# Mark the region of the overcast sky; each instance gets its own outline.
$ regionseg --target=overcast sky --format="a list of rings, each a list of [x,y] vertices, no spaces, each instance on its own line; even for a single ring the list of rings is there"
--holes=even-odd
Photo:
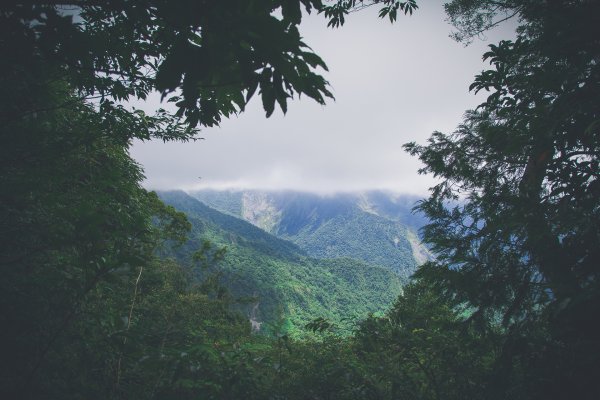
[[[144,184],[151,189],[249,188],[272,189],[292,189],[322,192],[380,189],[424,195],[433,182],[431,177],[418,175],[419,161],[404,152],[401,145],[412,140],[423,144],[434,130],[450,132],[458,125],[465,110],[476,107],[485,97],[467,92],[475,74],[485,68],[481,58],[489,44],[511,36],[510,24],[488,34],[488,41],[476,41],[467,48],[447,37],[453,28],[446,23],[441,1],[419,1],[420,9],[411,17],[400,16],[395,24],[377,18],[375,9],[353,13],[341,29],[328,29],[322,16],[305,17],[300,29],[305,42],[328,63],[330,72],[325,74],[336,98],[323,107],[307,98],[292,101],[285,117],[278,109],[270,119],[265,118],[259,96],[254,96],[245,113],[225,121],[217,128],[203,129],[202,135],[206,140],[190,143],[135,142],[130,154],[144,167],[147,178]],[[157,98],[137,107],[150,111],[160,106]]]

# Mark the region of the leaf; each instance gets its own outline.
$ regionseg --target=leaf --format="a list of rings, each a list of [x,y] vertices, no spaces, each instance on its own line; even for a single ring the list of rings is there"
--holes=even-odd
[[[300,2],[297,0],[284,0],[282,3],[282,10],[283,20],[292,24],[292,25],[296,25],[300,24],[302,15],[301,13]]]
[[[283,86],[281,74],[276,72],[273,76],[273,85],[276,97],[276,99],[280,106],[285,115],[287,111],[287,99],[288,95]]]
[[[276,97],[273,88],[269,83],[265,83],[261,82],[261,92],[263,107],[266,112],[266,117],[269,118],[274,111]]]
[[[251,98],[252,98],[258,87],[259,82],[258,79],[254,79],[256,80],[253,80],[249,87],[248,87],[246,95],[246,103],[248,103]]]
[[[173,46],[173,49],[163,62],[159,65],[155,81],[156,89],[163,93],[162,94],[163,99],[168,91],[172,91],[180,85],[184,71],[185,60],[184,59],[182,46]]]
[[[314,53],[310,52],[302,52],[301,54],[305,62],[309,64],[311,67],[315,68],[318,66],[322,67],[325,71],[329,71],[327,66],[321,57],[320,57]]]

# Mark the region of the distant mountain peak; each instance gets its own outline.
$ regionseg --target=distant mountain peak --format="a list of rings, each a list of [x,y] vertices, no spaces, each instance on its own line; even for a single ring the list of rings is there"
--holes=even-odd
[[[321,194],[286,190],[282,191],[245,190],[241,191],[196,191],[189,194],[214,208],[238,217],[278,237],[293,242],[313,257],[324,258],[350,257],[373,265],[386,267],[405,279],[412,274],[417,265],[431,258],[431,253],[418,239],[418,229],[426,222],[424,218],[412,214],[412,207],[419,198],[383,191],[349,192],[325,195]]]

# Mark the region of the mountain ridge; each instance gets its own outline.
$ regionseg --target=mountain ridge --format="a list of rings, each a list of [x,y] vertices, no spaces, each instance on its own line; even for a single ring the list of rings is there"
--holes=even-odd
[[[345,257],[357,259],[370,264],[384,266],[395,272],[405,281],[414,271],[417,265],[432,258],[428,249],[419,242],[418,229],[427,222],[425,218],[413,213],[412,207],[420,198],[410,195],[403,195],[386,191],[346,192],[328,195],[288,190],[283,191],[237,190],[218,191],[213,190],[191,191],[190,195],[221,211],[243,219],[282,239],[290,240],[311,256],[323,259]]]
[[[175,257],[183,264],[190,264],[193,253],[203,246],[204,241],[208,240],[217,247],[226,247],[227,251],[221,269],[225,284],[237,298],[255,298],[255,301],[238,306],[239,310],[248,316],[254,327],[273,333],[282,326],[293,336],[302,337],[304,325],[318,317],[325,317],[349,333],[352,328],[350,321],[362,319],[370,313],[383,312],[401,292],[401,282],[399,277],[387,269],[349,258],[325,259],[316,259],[309,256],[296,245],[283,239],[278,238],[243,220],[213,209],[181,191],[157,192],[164,202],[185,213],[192,225],[189,241],[180,248],[161,255],[165,257]]]

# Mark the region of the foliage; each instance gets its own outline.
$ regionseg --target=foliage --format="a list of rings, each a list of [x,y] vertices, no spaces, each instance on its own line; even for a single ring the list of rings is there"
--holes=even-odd
[[[371,317],[363,321],[356,335],[358,346],[357,350],[365,364],[377,378],[377,388],[382,398],[451,399],[476,399],[485,398],[485,377],[490,373],[494,356],[494,335],[490,333],[484,335],[463,324],[459,314],[451,305],[440,299],[435,291],[421,282],[415,282],[405,287],[404,291],[390,311],[382,318]]]
[[[600,311],[600,290],[598,272],[600,229],[598,164],[600,152],[599,108],[600,88],[598,59],[600,55],[597,31],[600,22],[598,3],[573,1],[545,3],[518,1],[514,7],[522,22],[516,41],[502,41],[485,54],[493,67],[476,77],[471,89],[491,91],[487,101],[476,110],[468,112],[462,125],[451,136],[435,132],[426,146],[407,144],[408,151],[426,164],[422,171],[439,177],[442,181],[433,188],[431,197],[418,206],[433,222],[424,229],[424,235],[438,255],[438,260],[416,274],[432,282],[457,304],[467,304],[475,310],[470,319],[497,323],[508,330],[502,356],[506,361],[497,374],[509,380],[510,370],[525,360],[539,364],[521,340],[533,330],[540,341],[532,345],[546,365],[561,364],[561,369],[542,368],[522,388],[533,397],[556,396],[598,396],[600,389],[595,378],[600,370],[597,362],[600,351],[597,329],[588,319]],[[486,12],[488,2],[475,3]]]
[[[242,109],[258,88],[269,116],[277,103],[285,113],[288,97],[302,93],[322,103],[329,94],[324,79],[313,71],[326,65],[302,42],[297,29],[304,9],[322,11],[334,27],[343,24],[346,14],[374,3],[383,6],[379,16],[395,20],[398,10],[412,14],[415,1],[338,1],[326,7],[319,1],[181,2],[105,1],[2,3],[0,12],[0,118],[0,274],[0,394],[1,398],[88,399],[158,398],[339,399],[486,399],[599,398],[600,344],[594,319],[600,309],[598,273],[600,227],[598,170],[600,105],[599,3],[594,1],[543,2],[520,0],[502,2],[454,0],[447,7],[451,22],[459,25],[459,38],[468,39],[497,22],[496,17],[516,14],[521,22],[517,41],[502,41],[485,55],[493,67],[477,76],[471,89],[492,91],[485,104],[466,114],[464,122],[452,136],[435,132],[427,146],[406,145],[425,165],[423,171],[441,178],[430,198],[418,205],[432,220],[423,232],[438,258],[422,266],[388,312],[374,315],[401,290],[395,274],[351,259],[316,260],[306,256],[299,247],[180,194],[166,196],[186,216],[141,187],[142,171],[126,152],[132,138],[193,139],[196,126],[209,126]],[[172,117],[163,111],[152,117],[118,104],[130,98],[146,98],[154,88],[176,103],[180,113]],[[333,241],[352,241],[339,232],[349,221],[324,218],[322,226]],[[262,317],[269,322],[268,335],[252,335],[250,322]],[[191,259],[184,267],[164,255]],[[359,324],[339,316],[364,318]],[[371,242],[362,243],[368,257]]]
[[[162,112],[156,117],[173,129],[151,131],[152,135],[167,140],[193,138],[196,133],[193,127],[218,125],[222,118],[244,110],[246,104],[259,88],[266,115],[272,115],[276,102],[285,114],[288,99],[296,95],[305,95],[322,104],[331,95],[324,78],[314,72],[317,67],[327,69],[325,63],[303,42],[297,27],[302,19],[302,7],[308,12],[321,7],[320,0],[276,1],[267,0],[205,3],[193,1],[126,0],[122,1],[7,2],[0,9],[3,54],[11,54],[0,66],[3,79],[28,82],[27,72],[34,70],[44,71],[42,81],[68,80],[82,97],[96,96],[107,112],[122,112],[112,102],[133,98],[144,99],[155,89],[179,108],[175,117]],[[12,116],[36,111],[35,104],[24,99],[2,110]],[[185,117],[187,126],[180,126],[177,117]],[[141,124],[154,119],[143,114]],[[142,134],[131,131],[130,137]]]
[[[412,14],[418,7],[416,0],[408,0],[404,1],[396,0],[373,0],[369,1],[359,0],[337,0],[334,4],[323,6],[320,10],[329,19],[328,26],[336,28],[344,25],[347,14],[358,11],[376,5],[381,5],[378,16],[381,18],[389,17],[390,22],[395,22],[399,11],[405,14]]]
[[[525,2],[521,0],[504,0],[500,1],[470,0],[453,0],[443,4],[449,21],[453,25],[456,30],[450,36],[457,41],[467,44],[471,43],[474,38],[484,35],[485,32],[512,18],[518,17],[523,5]]]
[[[154,193],[149,193],[140,187],[141,172],[119,140],[106,132],[101,115],[94,108],[73,100],[73,106],[31,115],[2,127],[2,140],[12,145],[2,147],[0,183],[2,232],[0,299],[2,331],[0,345],[3,356],[0,373],[0,391],[3,398],[179,398],[200,393],[226,397],[239,397],[248,392],[255,383],[230,377],[237,372],[244,377],[251,376],[248,356],[243,344],[250,336],[250,326],[245,318],[231,310],[231,299],[212,277],[217,254],[207,247],[197,258],[205,277],[201,282],[191,278],[191,274],[174,263],[155,259],[153,251],[183,242],[190,225],[183,214],[162,203]]]
[[[54,359],[74,334],[70,329],[82,316],[90,298],[100,283],[118,281],[149,262],[153,248],[163,240],[181,241],[189,225],[183,215],[164,205],[154,193],[148,193],[138,185],[143,175],[139,168],[130,158],[119,139],[106,134],[105,119],[91,107],[68,97],[58,97],[48,102],[73,101],[73,107],[30,115],[0,128],[1,141],[10,145],[2,146],[0,184],[0,218],[3,222],[0,263],[2,269],[1,294],[2,351],[3,355],[1,385],[4,391],[35,389],[42,376],[56,366],[49,359]],[[124,128],[112,120],[115,130]]]

